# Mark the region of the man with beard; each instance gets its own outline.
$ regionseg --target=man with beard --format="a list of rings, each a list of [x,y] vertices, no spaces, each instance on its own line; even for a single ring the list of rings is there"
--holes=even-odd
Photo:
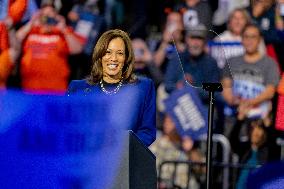
[[[202,83],[207,82],[219,82],[220,76],[220,71],[217,65],[216,60],[206,53],[205,50],[206,43],[207,31],[205,26],[200,24],[193,28],[188,29],[186,32],[186,37],[185,39],[187,47],[187,50],[180,54],[177,53],[175,57],[171,59],[168,66],[165,77],[165,90],[169,93],[176,89],[184,86],[186,82],[190,83],[195,86],[202,86]],[[206,100],[202,97],[208,97],[204,94],[203,90],[199,90],[202,100]]]

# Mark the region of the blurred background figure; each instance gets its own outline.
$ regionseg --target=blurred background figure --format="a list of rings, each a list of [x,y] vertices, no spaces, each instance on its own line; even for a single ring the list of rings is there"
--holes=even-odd
[[[184,2],[178,5],[176,9],[181,12],[183,13],[183,22],[186,29],[190,29],[200,24],[202,24],[206,26],[206,28],[212,28],[212,11],[207,1],[197,0],[184,0]]]
[[[271,101],[275,94],[275,91],[279,81],[279,70],[275,62],[267,56],[260,53],[258,47],[262,37],[260,29],[255,24],[246,26],[242,35],[242,41],[245,51],[245,55],[232,58],[229,60],[230,64],[225,66],[222,80],[223,88],[223,96],[226,102],[231,108],[227,110],[226,115],[229,117],[235,117],[237,113],[243,113],[240,111],[246,111],[246,119],[258,118],[263,119],[271,112]],[[224,133],[226,137],[230,133],[233,126],[227,122],[225,125],[225,129]]]
[[[275,10],[276,6],[275,0],[252,0],[250,5],[247,9],[252,18],[252,20],[260,29],[263,35],[263,36],[267,50],[267,54],[274,59],[277,63],[282,62],[283,62],[283,41],[281,42],[280,38],[276,30],[276,14]]]
[[[7,80],[16,62],[19,55],[20,50],[16,40],[15,33],[14,29],[8,28],[10,24],[5,22],[1,21],[0,22],[0,90],[5,89],[7,84]]]
[[[67,89],[70,71],[68,63],[68,55],[82,52],[82,45],[79,40],[74,34],[71,29],[67,27],[64,17],[59,15],[51,4],[43,4],[41,9],[36,13],[30,21],[17,31],[17,37],[22,46],[23,52],[21,60],[20,69],[22,83],[22,88],[27,91],[35,91],[35,90],[43,92],[51,91],[56,92],[63,92]]]
[[[283,46],[284,40],[284,0],[277,0],[276,9],[276,16],[275,20],[276,24],[276,29],[281,41],[277,44],[279,45],[275,47],[276,53],[277,51],[279,61],[281,68],[282,72],[284,68],[283,62],[284,64],[284,56],[282,52],[284,51],[284,44]]]
[[[201,163],[205,161],[204,153],[200,149],[198,146],[194,145],[194,141],[192,141],[190,137],[186,136],[183,137],[177,132],[175,124],[170,116],[171,115],[166,114],[163,123],[162,132],[158,133],[156,141],[150,146],[150,150],[154,153],[156,157],[156,161],[157,169],[159,168],[162,162],[167,161],[185,161],[187,160]],[[200,168],[199,166],[195,166],[192,171],[190,175],[190,179],[188,179],[188,166],[184,164],[179,165],[175,168],[173,164],[169,165],[163,166],[162,171],[158,185],[160,189],[183,188],[188,187],[194,189],[202,188],[202,177],[204,180],[205,169]],[[176,176],[174,182],[172,180],[173,173],[176,168]],[[173,183],[175,184],[173,187]]]
[[[8,27],[9,28],[14,25],[15,25],[19,22],[20,22],[25,13],[27,9],[29,0],[1,0],[0,3],[0,20],[5,20],[6,24]]]
[[[267,139],[267,129],[266,127],[261,120],[256,120],[251,123],[250,128],[249,142],[245,144],[236,146],[233,146],[234,152],[238,153],[240,159],[240,163],[244,164],[251,167],[261,165],[265,163],[269,160],[268,158],[269,150],[268,152]],[[239,172],[236,185],[236,189],[245,189],[248,176],[252,169],[243,169],[239,171]],[[241,125],[237,124],[235,129],[236,130],[240,131]],[[234,132],[233,135],[238,136],[239,134],[238,132]],[[234,141],[233,137],[231,140]]]
[[[84,44],[83,51],[79,55],[71,56],[70,58],[70,62],[73,71],[71,75],[72,79],[78,79],[88,76],[90,68],[92,64],[92,54],[94,46],[96,43],[99,35],[103,33],[106,29],[106,23],[98,4],[98,0],[87,0],[74,5],[71,10],[68,14],[68,19],[75,33],[80,37]]]
[[[250,17],[245,9],[240,8],[232,11],[229,16],[227,24],[227,28],[224,32],[219,35],[216,33],[217,35],[211,43],[209,41],[210,54],[217,60],[219,68],[223,68],[226,63],[228,63],[227,60],[228,59],[235,56],[241,55],[245,52],[241,43],[241,34],[244,28],[250,21]]]
[[[244,54],[244,49],[242,44],[241,43],[242,37],[241,37],[243,30],[245,26],[251,23],[251,19],[246,9],[242,8],[239,8],[234,10],[230,13],[229,18],[227,24],[227,28],[224,32],[219,35],[216,33],[214,33],[218,35],[214,38],[213,42],[209,42],[210,52],[210,53],[213,57],[217,59],[218,63],[219,68],[224,68],[225,64],[230,62],[226,61],[232,57],[238,56]],[[266,48],[265,44],[263,40],[262,39],[259,45],[259,50],[262,54],[266,54]]]
[[[161,71],[157,68],[153,61],[153,57],[146,43],[143,39],[137,38],[136,38],[132,40],[132,44],[134,51],[135,60],[134,67],[134,73],[139,76],[139,75],[154,79],[153,80],[155,85],[156,89],[158,86],[162,81],[162,75]]]
[[[154,62],[159,69],[161,70],[163,74],[165,74],[168,64],[169,61],[179,53],[183,52],[185,50],[184,35],[184,28],[183,24],[182,15],[178,12],[171,12],[167,15],[166,20],[162,34],[162,38],[158,44],[157,50],[154,53]]]
[[[207,33],[207,28],[203,25],[199,25],[186,31],[186,35],[185,39],[187,48],[184,52],[170,60],[165,76],[165,88],[168,93],[172,93],[175,89],[180,88],[185,84],[185,79],[193,85],[198,86],[202,86],[202,82],[218,82],[220,79],[220,69],[218,68],[216,60],[209,55],[205,52]],[[200,96],[207,98],[203,95],[204,91],[200,88]]]
[[[214,12],[212,22],[214,26],[218,26],[219,27],[227,23],[228,21],[227,19],[229,18],[230,20],[230,15],[235,9],[242,8],[249,6],[249,0],[218,0],[218,7],[216,11]]]

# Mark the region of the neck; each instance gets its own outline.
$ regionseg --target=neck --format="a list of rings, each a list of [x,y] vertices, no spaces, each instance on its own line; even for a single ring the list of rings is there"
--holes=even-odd
[[[104,77],[103,75],[103,80],[108,83],[117,83],[121,80],[121,76],[117,77],[113,77],[106,75]]]
[[[258,61],[260,59],[261,59],[262,56],[261,55],[259,52],[254,52],[256,53],[246,54],[244,55],[244,59],[249,63],[254,63]]]

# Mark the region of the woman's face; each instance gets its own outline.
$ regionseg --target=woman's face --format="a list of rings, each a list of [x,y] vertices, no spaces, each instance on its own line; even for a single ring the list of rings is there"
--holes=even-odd
[[[104,79],[106,78],[110,78],[118,80],[122,79],[121,78],[122,73],[122,69],[124,65],[126,57],[125,52],[125,45],[124,41],[120,38],[119,37],[111,40],[106,51],[106,54],[102,57],[102,61],[103,75]]]
[[[254,127],[251,134],[251,142],[252,144],[258,146],[258,148],[261,144],[265,142],[264,139],[265,135],[265,131],[261,128],[259,127]]]
[[[245,15],[240,11],[235,11],[233,14],[229,23],[229,27],[231,31],[237,35],[241,35],[241,33],[247,22],[246,19]]]

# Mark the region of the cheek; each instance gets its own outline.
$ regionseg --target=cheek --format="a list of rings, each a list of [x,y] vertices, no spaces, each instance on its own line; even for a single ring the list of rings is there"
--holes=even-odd
[[[119,60],[120,66],[123,67],[125,63],[126,60],[125,57],[120,57]]]
[[[103,57],[101,63],[103,68],[105,68],[107,64],[107,62],[106,58]]]

